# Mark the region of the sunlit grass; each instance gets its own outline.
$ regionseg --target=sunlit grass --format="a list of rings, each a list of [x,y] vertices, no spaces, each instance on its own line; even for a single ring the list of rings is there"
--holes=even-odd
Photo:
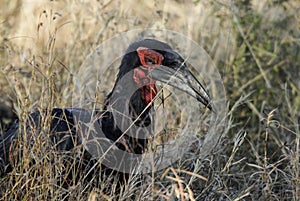
[[[26,129],[20,127],[23,141],[15,141],[15,147],[22,147],[22,152],[15,151],[12,157],[14,169],[0,180],[0,200],[61,200],[67,197],[71,200],[159,200],[257,200],[299,200],[300,192],[299,160],[300,76],[299,12],[300,4],[296,0],[272,2],[254,0],[249,3],[242,1],[196,1],[187,3],[183,1],[172,1],[149,3],[151,1],[129,1],[125,3],[118,1],[104,1],[76,2],[70,1],[30,2],[3,0],[2,4],[7,6],[1,7],[0,25],[0,102],[13,107],[24,127],[29,120],[27,115],[34,111],[50,110],[55,107],[72,107],[73,75],[83,63],[90,52],[102,42],[121,32],[139,28],[165,28],[177,31],[194,40],[204,48],[216,63],[224,82],[228,97],[228,123],[224,131],[225,136],[213,153],[204,158],[199,157],[200,153],[196,142],[183,157],[169,168],[143,176],[132,176],[120,191],[116,190],[117,182],[112,175],[99,175],[88,182],[77,181],[67,189],[62,185],[67,179],[67,173],[77,175],[76,166],[82,155],[80,147],[67,155],[62,155],[54,150],[47,135],[51,118],[44,113],[42,129],[36,131],[34,136],[27,135]],[[102,96],[108,93],[114,81],[114,73],[108,73],[103,90]],[[26,139],[30,137],[35,143],[31,144]]]

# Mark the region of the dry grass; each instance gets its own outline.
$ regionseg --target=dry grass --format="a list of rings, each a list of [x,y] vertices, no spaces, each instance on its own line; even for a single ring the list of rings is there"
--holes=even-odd
[[[0,102],[12,103],[23,125],[28,121],[28,114],[34,110],[49,109],[56,107],[70,107],[73,87],[72,72],[76,72],[91,51],[102,42],[121,32],[138,28],[165,28],[181,32],[204,47],[217,65],[222,76],[228,97],[228,125],[224,132],[225,137],[217,148],[207,158],[201,158],[196,145],[177,162],[167,169],[141,177],[133,176],[119,193],[119,200],[300,200],[299,156],[300,120],[300,19],[299,14],[300,4],[297,0],[278,1],[274,2],[266,0],[238,1],[197,1],[193,2],[177,1],[95,1],[38,1],[2,0],[0,11],[0,73],[1,95]],[[73,154],[62,156],[53,150],[47,137],[50,117],[44,114],[44,127],[32,138],[35,142],[31,149],[24,134],[24,142],[15,146],[23,146],[23,151],[11,157],[21,156],[22,160],[15,164],[13,171],[0,180],[0,200],[62,200],[67,194],[70,200],[117,200],[115,193],[116,183],[112,175],[96,177],[88,184],[79,181],[69,188],[64,188],[56,184],[62,183],[66,176],[65,170],[69,170],[76,175],[76,163],[82,154],[78,148],[75,160]],[[111,85],[114,79],[106,81]],[[64,164],[69,156],[69,164]],[[36,162],[31,164],[33,158]]]

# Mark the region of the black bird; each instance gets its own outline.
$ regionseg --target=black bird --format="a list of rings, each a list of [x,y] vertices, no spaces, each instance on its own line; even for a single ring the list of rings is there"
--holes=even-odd
[[[9,127],[10,127],[13,122],[17,117],[13,109],[13,105],[11,104],[10,106],[3,102],[0,102],[0,131],[5,130]]]
[[[149,127],[151,124],[151,117],[152,103],[158,92],[156,85],[156,81],[160,81],[183,91],[195,98],[212,111],[211,101],[208,93],[192,73],[188,69],[183,58],[171,48],[168,44],[152,39],[147,39],[135,42],[129,46],[122,59],[121,63],[114,87],[111,92],[107,97],[103,110],[94,112],[101,129],[107,139],[115,143],[118,148],[124,151],[139,154],[143,154],[146,150],[148,140],[139,134],[131,133],[124,134],[124,130],[133,123],[136,127]],[[71,150],[81,142],[76,125],[76,121],[77,115],[86,110],[75,108],[56,108],[49,112],[52,117],[50,128],[50,137],[57,150]],[[2,174],[8,171],[11,148],[15,139],[21,139],[19,125],[18,121],[0,136],[0,176],[2,167]],[[41,116],[39,112],[34,112],[29,117],[28,129],[33,127],[37,128],[41,126]],[[118,116],[119,112],[127,112],[129,115]],[[121,118],[121,122],[118,122],[117,118]],[[114,113],[113,110],[119,111]]]

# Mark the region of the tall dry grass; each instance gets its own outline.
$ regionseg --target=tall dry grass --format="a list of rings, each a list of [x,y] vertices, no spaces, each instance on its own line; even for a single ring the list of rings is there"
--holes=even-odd
[[[226,136],[212,154],[205,158],[200,158],[198,148],[194,147],[180,160],[169,168],[143,177],[132,177],[116,197],[115,193],[116,183],[113,176],[96,178],[88,184],[79,181],[68,189],[56,184],[63,182],[65,169],[76,170],[76,159],[67,164],[63,163],[66,156],[53,152],[47,138],[49,116],[44,114],[45,123],[41,132],[46,135],[36,135],[33,147],[28,150],[29,144],[23,144],[22,160],[15,164],[13,171],[0,180],[0,200],[62,200],[65,196],[72,200],[207,200],[299,200],[300,194],[299,159],[300,77],[300,33],[299,2],[295,0],[279,1],[274,2],[266,0],[238,1],[106,1],[36,1],[2,0],[0,11],[0,66],[1,102],[13,107],[23,125],[28,121],[28,114],[33,111],[58,107],[70,107],[73,83],[72,75],[81,65],[92,50],[102,42],[121,32],[139,28],[164,28],[177,31],[194,40],[205,49],[217,65],[222,76],[228,97],[228,124],[225,132]],[[39,162],[30,164],[32,158]],[[109,82],[113,82],[115,78],[110,78]]]

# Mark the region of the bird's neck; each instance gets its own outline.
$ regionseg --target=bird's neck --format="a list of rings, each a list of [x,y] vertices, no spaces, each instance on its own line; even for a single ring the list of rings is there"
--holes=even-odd
[[[104,108],[104,114],[102,120],[102,129],[106,137],[114,141],[119,141],[120,143],[116,145],[121,149],[126,150],[125,147],[129,147],[130,151],[136,153],[143,153],[147,144],[147,140],[143,137],[142,138],[138,135],[147,135],[151,134],[151,131],[146,129],[151,128],[151,122],[153,111],[152,104],[148,104],[144,94],[147,89],[138,88],[135,82],[133,81],[122,85],[116,84],[112,91],[108,96]],[[143,133],[134,133],[129,134],[128,132],[124,134],[128,127],[132,127],[132,123],[133,124],[138,127],[143,127],[142,131]],[[128,145],[124,146],[124,142],[120,142],[120,138],[124,138]],[[127,89],[138,89],[133,92]],[[126,126],[122,128],[123,124]]]
[[[147,80],[143,78],[142,72],[133,71],[122,77],[117,79],[116,83],[112,91],[108,96],[106,102],[104,110],[110,111],[114,114],[123,114],[124,118],[130,118],[137,125],[142,126],[142,124],[146,124],[143,126],[150,124],[150,114],[152,107],[152,101],[156,95],[157,89],[155,85],[155,81]],[[141,82],[147,82],[145,83]]]

